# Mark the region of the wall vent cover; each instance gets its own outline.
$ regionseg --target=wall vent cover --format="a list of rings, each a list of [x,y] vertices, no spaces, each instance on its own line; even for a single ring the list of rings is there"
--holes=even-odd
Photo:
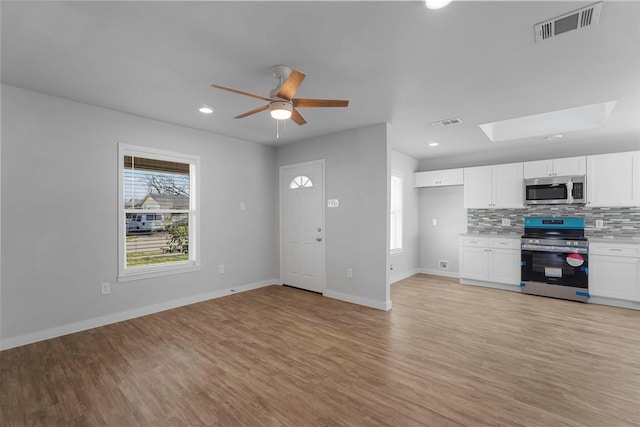
[[[603,2],[600,2],[583,8],[534,25],[535,41],[538,42],[545,40],[566,32],[587,27],[598,24]]]
[[[452,119],[447,119],[433,122],[430,124],[434,127],[448,126],[451,125],[462,123],[462,120],[459,118],[450,118]]]

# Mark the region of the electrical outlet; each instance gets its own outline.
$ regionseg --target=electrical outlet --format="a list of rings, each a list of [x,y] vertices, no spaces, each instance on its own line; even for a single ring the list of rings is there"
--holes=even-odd
[[[347,270],[346,274],[347,278],[351,278],[353,277],[353,273],[352,268],[347,268]]]
[[[432,219],[432,225],[435,226],[437,225],[437,219],[433,218],[435,219]]]
[[[510,226],[511,224],[511,220],[508,218],[502,218],[502,226]]]
[[[105,295],[110,294],[110,283],[108,282],[103,282],[105,283],[101,283],[101,295]]]
[[[443,270],[448,270],[448,261],[444,260],[440,260],[439,263],[439,268]]]
[[[241,211],[245,211],[246,210],[246,206],[245,202],[241,202],[240,205],[240,209]]]
[[[225,269],[224,265],[219,265],[219,274],[224,274],[225,270]]]
[[[598,229],[602,229],[604,226],[604,221],[602,219],[599,219],[595,220],[595,228]]]

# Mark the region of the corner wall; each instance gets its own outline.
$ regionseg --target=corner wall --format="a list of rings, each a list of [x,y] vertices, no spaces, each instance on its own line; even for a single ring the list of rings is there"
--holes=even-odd
[[[274,148],[177,126],[3,85],[2,89],[1,248],[1,315],[0,346],[7,348],[226,294],[232,289],[241,290],[276,283],[279,275],[277,249],[277,173]],[[201,270],[196,272],[117,283],[118,159],[117,148],[119,142],[199,155],[201,159]],[[111,295],[100,296],[100,282],[111,282]],[[225,264],[225,274],[218,274],[219,264]],[[240,202],[245,202],[246,210],[240,211]]]
[[[277,165],[283,166],[321,159],[325,159],[325,195],[327,199],[339,199],[339,208],[327,208],[325,203],[326,280],[326,296],[381,309],[391,309],[388,281],[389,246],[388,241],[389,213],[388,204],[390,156],[387,140],[387,124],[379,124],[279,147],[277,151]],[[353,268],[353,278],[346,278],[346,268]]]
[[[464,208],[463,186],[430,187],[419,189],[419,259],[420,271],[424,273],[458,277],[459,271],[459,258],[458,247],[459,235],[467,231],[467,214]],[[448,262],[448,269],[442,269],[439,265],[440,260]],[[432,225],[435,218],[437,225]]]

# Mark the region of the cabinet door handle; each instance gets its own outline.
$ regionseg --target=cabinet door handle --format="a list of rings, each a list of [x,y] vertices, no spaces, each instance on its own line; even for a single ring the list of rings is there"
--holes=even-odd
[[[618,248],[609,248],[609,251],[614,251],[618,252],[623,250],[619,248]]]

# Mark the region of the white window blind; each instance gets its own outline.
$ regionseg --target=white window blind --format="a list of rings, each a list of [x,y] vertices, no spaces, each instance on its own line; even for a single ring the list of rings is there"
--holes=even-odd
[[[391,175],[390,202],[390,249],[391,253],[397,253],[402,251],[403,217],[402,209],[403,210],[402,190],[403,186],[403,177],[401,172],[393,171]]]
[[[196,186],[199,159],[195,156],[189,156],[146,148],[120,145],[120,202],[119,215],[122,226],[119,232],[119,280],[128,280],[134,278],[157,276],[199,266],[197,255],[197,222],[198,216]]]

